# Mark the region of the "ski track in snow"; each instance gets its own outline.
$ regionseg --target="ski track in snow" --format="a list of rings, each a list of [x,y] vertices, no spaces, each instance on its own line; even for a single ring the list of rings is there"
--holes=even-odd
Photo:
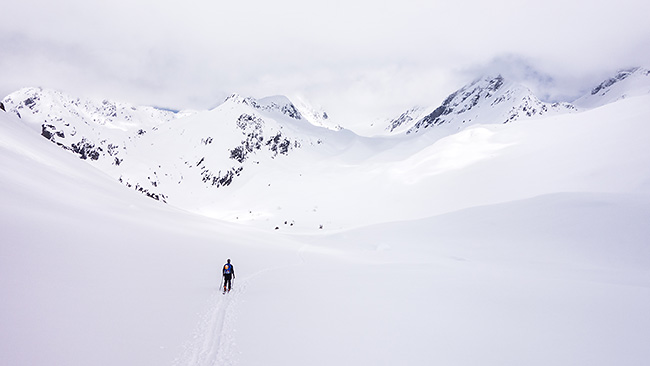
[[[183,355],[174,362],[174,366],[228,366],[237,364],[237,354],[234,333],[234,326],[237,314],[235,310],[239,294],[246,288],[246,280],[239,283],[232,283],[238,286],[229,293],[223,294],[219,287],[210,297],[211,308],[203,316],[192,339],[184,347]]]
[[[222,283],[209,298],[209,308],[202,317],[192,339],[185,344],[182,356],[174,361],[173,366],[231,366],[239,363],[235,339],[236,329],[235,325],[238,313],[237,306],[240,296],[245,293],[249,281],[260,275],[283,267],[279,266],[256,272],[239,281],[233,280],[231,292],[223,294],[221,289]],[[304,263],[304,258],[299,257]]]

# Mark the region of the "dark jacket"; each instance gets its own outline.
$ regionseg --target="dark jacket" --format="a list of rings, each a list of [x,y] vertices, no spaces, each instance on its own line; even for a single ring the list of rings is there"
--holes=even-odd
[[[232,264],[228,263],[226,264],[225,264],[222,270],[223,276],[228,278],[231,277],[235,277],[234,267]],[[229,273],[227,273],[228,271],[228,266],[229,268]]]

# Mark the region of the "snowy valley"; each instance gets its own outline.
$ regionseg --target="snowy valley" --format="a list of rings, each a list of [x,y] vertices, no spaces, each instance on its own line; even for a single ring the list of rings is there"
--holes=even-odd
[[[234,94],[210,111],[171,111],[106,100],[92,101],[41,88],[25,88],[3,98],[0,113],[0,169],[2,244],[0,264],[0,355],[8,365],[500,365],[643,365],[649,357],[650,306],[650,149],[650,70],[637,68],[619,72],[574,101],[544,103],[523,85],[498,75],[474,80],[431,107],[415,107],[388,121],[380,135],[361,136],[332,122],[326,112],[282,96],[257,99]],[[233,293],[220,294],[220,270],[227,257],[232,258],[237,274]]]

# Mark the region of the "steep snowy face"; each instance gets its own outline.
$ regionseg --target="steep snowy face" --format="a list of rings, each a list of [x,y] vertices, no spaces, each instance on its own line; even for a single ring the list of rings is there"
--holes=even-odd
[[[424,107],[416,106],[406,111],[399,116],[388,121],[388,125],[385,130],[390,133],[397,132],[404,132],[402,130],[411,126],[414,122],[420,120],[430,111]]]
[[[494,77],[486,77],[476,80],[448,96],[442,104],[422,117],[414,119],[422,110],[409,110],[389,123],[389,130],[405,129],[405,125],[411,123],[405,134],[418,133],[431,129],[438,130],[444,129],[447,133],[457,131],[466,126],[479,123],[487,124],[512,122],[522,118],[527,118],[552,113],[560,113],[576,110],[572,105],[565,103],[557,103],[551,104],[540,101],[527,87],[507,80],[500,75]]]
[[[38,135],[85,160],[117,181],[150,197],[190,211],[230,220],[248,220],[261,222],[282,215],[284,222],[291,222],[305,213],[310,217],[306,226],[313,227],[337,215],[337,201],[342,192],[353,194],[364,206],[376,205],[376,196],[364,193],[370,187],[393,184],[393,177],[408,184],[419,181],[424,164],[432,161],[440,163],[429,170],[425,177],[461,167],[492,155],[487,153],[503,147],[480,140],[467,147],[461,143],[467,137],[488,139],[490,130],[499,126],[473,126],[470,133],[457,135],[458,139],[442,139],[474,124],[501,124],[536,116],[568,113],[578,110],[572,104],[544,104],[525,87],[499,76],[477,80],[452,94],[436,108],[414,108],[405,112],[389,125],[393,136],[359,137],[350,131],[318,127],[316,109],[294,104],[284,96],[255,99],[234,94],[213,110],[190,113],[175,113],[150,107],[140,107],[104,100],[96,101],[74,98],[58,92],[34,88],[23,89],[6,97],[0,106],[17,116]],[[607,103],[613,95],[627,95],[647,87],[648,72],[636,69],[594,88],[592,104]],[[305,187],[320,187],[326,180],[328,189],[315,193]],[[404,163],[394,169],[384,169],[387,165]]]
[[[614,76],[605,80],[585,95],[573,102],[576,105],[582,108],[594,108],[608,104],[627,97],[642,95],[650,93],[650,70],[639,67],[629,69],[621,70]]]
[[[275,96],[258,99],[250,97],[243,97],[237,94],[233,94],[225,100],[226,104],[228,102],[247,105],[260,111],[280,113],[297,120],[303,119],[302,115],[290,100],[284,96]]]
[[[331,120],[327,112],[322,108],[317,108],[313,106],[309,103],[299,97],[291,99],[295,102],[294,104],[301,114],[307,121],[313,125],[325,128],[336,131],[340,131],[342,127]]]
[[[285,156],[306,145],[319,145],[322,141],[319,129],[303,121],[300,113],[286,97],[272,97],[259,100],[233,95],[214,110],[194,113],[175,113],[150,107],[137,107],[105,100],[100,102],[70,97],[60,92],[35,88],[27,88],[11,94],[2,101],[8,112],[14,113],[48,140],[88,161],[125,185],[157,200],[172,201],[182,207],[189,200],[199,201],[215,189],[229,185],[253,166],[259,165],[260,161],[273,160],[280,156]]]
[[[8,111],[17,115],[39,132],[44,137],[56,144],[79,155],[81,159],[104,160],[118,166],[126,155],[125,151],[130,147],[136,145],[138,138],[147,133],[157,130],[161,125],[177,118],[180,114],[151,107],[138,107],[128,104],[106,100],[98,101],[71,97],[61,92],[39,88],[24,88],[7,96],[3,101]]]
[[[237,94],[233,94],[227,98],[225,102],[244,104],[249,106],[259,111],[274,113],[280,113],[296,120],[300,120],[305,121],[315,126],[326,128],[331,130],[338,131],[343,128],[339,125],[333,124],[329,119],[329,115],[321,108],[315,108],[307,102],[300,98],[298,98],[294,101],[285,96],[273,96],[257,99],[250,97],[243,97]]]

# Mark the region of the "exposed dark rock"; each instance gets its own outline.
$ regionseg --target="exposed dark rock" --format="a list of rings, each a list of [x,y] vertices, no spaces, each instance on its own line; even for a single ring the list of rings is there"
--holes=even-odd
[[[511,85],[499,74],[495,77],[478,79],[448,96],[443,103],[432,112],[415,123],[411,128],[406,131],[407,134],[420,131],[421,129],[453,123],[457,124],[459,128],[464,124],[473,122],[484,111],[476,109],[487,107],[495,107],[495,111],[503,116],[501,122],[506,123],[517,120],[521,117],[531,117],[547,113],[549,108],[560,109],[570,109],[570,105],[547,105],[539,100],[528,90],[523,86],[515,85],[506,89],[505,85]],[[392,130],[397,126],[388,126]],[[399,123],[399,119],[392,122]],[[500,121],[492,121],[496,123]]]
[[[89,158],[92,160],[98,160],[100,155],[101,148],[95,148],[95,145],[90,143],[83,137],[82,140],[78,142],[71,145],[71,150],[76,153],[80,155],[80,158],[85,160]]]
[[[247,135],[245,140],[241,141],[241,145],[238,146],[230,150],[230,158],[242,163],[247,159],[248,154],[261,149],[262,145],[264,139],[260,132],[252,132]]]
[[[60,138],[65,138],[65,134],[63,131],[57,130],[55,126],[50,124],[43,124],[42,126],[42,130],[41,135],[47,139],[51,141],[54,141],[54,136],[56,136]]]
[[[48,124],[43,124],[42,127],[42,131],[41,135],[47,139],[49,140],[53,140],[54,134],[53,132],[56,130],[55,126]]]
[[[251,128],[255,130],[261,130],[264,122],[261,118],[247,114],[243,114],[239,116],[237,122],[237,126],[243,130],[247,130]]]
[[[617,75],[604,81],[591,91],[591,94],[594,95],[602,90],[610,87],[616,83],[625,79],[633,73],[639,69],[637,68],[631,68],[633,69],[622,70],[617,73]]]
[[[287,104],[289,105],[285,105],[281,108],[281,112],[290,117],[298,120],[302,119],[302,116],[293,104]]]
[[[110,142],[107,146],[107,153],[111,156],[117,155],[119,152],[119,146],[111,143]]]
[[[37,98],[33,97],[30,97],[23,102],[25,106],[31,109],[32,109],[35,107]]]
[[[230,154],[230,158],[235,160],[239,162],[239,163],[243,163],[246,159],[247,151],[244,146],[238,146],[231,150],[230,149],[231,156]]]
[[[245,132],[250,131],[246,136],[246,139],[242,141],[240,145],[230,150],[230,158],[242,164],[247,158],[248,154],[261,149],[264,145],[268,146],[270,151],[274,153],[273,158],[279,154],[287,154],[292,147],[301,147],[298,142],[292,142],[289,138],[284,138],[281,132],[279,132],[264,143],[265,140],[262,134],[262,129],[264,122],[261,118],[245,114],[241,114],[237,121],[237,126]]]
[[[414,120],[413,114],[417,113],[421,109],[417,107],[414,107],[398,116],[398,117],[391,120],[387,128],[388,131],[391,132],[401,126],[405,125]]]
[[[157,201],[161,201],[165,203],[166,203],[167,196],[161,193],[154,193],[143,187],[138,184],[135,185],[135,187],[129,182],[124,180],[121,176],[118,180],[118,181],[126,186],[126,187],[131,188],[133,187],[135,190],[146,195],[146,196],[151,198]]]
[[[279,131],[276,135],[266,142],[266,144],[274,154],[274,158],[278,154],[282,154],[287,155],[289,150],[292,146],[292,142],[287,138],[283,138],[282,134]],[[300,147],[300,144],[296,141],[293,145],[293,147]]]
[[[142,187],[138,184],[137,183],[135,187],[136,191],[140,192],[153,199],[157,201],[161,201],[165,203],[166,203],[166,196],[163,194],[156,193],[152,192],[147,189]]]
[[[249,105],[251,107],[259,110],[272,111],[279,111],[284,114],[294,119],[301,120],[302,116],[296,107],[291,103],[279,105],[274,102],[265,105],[259,103],[256,99],[249,97],[243,98],[236,94],[234,94],[225,99],[226,101],[231,100],[237,103]]]
[[[231,184],[235,176],[239,176],[243,170],[243,167],[234,167],[226,171],[222,177],[222,173],[220,170],[216,176],[211,173],[208,169],[202,170],[202,181],[205,183],[209,183],[214,186],[218,188],[223,186],[227,186]]]

